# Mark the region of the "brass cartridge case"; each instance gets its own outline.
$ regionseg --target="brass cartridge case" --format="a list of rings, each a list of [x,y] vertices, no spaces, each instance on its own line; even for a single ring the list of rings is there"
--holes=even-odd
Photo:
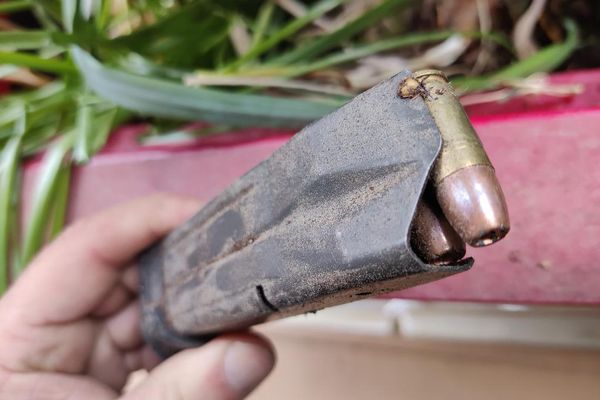
[[[445,216],[462,239],[472,246],[479,247],[491,244],[501,239],[508,233],[510,226],[508,211],[503,193],[490,161],[474,129],[446,77],[442,72],[434,70],[417,71],[400,85],[399,95],[404,98],[411,98],[418,95],[423,98],[442,136],[442,148],[433,169],[431,177],[437,200]]]

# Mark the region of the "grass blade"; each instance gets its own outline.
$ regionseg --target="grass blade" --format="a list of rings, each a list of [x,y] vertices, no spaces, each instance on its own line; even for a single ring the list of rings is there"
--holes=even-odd
[[[102,147],[105,143],[113,127],[117,111],[116,107],[108,105],[92,95],[84,95],[80,98],[75,123],[75,140],[73,152],[74,159],[79,163],[84,163],[89,161]]]
[[[60,168],[58,173],[55,193],[53,197],[52,215],[48,240],[54,239],[63,229],[66,221],[66,216],[68,208],[69,193],[70,187],[71,165],[65,165]]]
[[[341,28],[329,34],[323,36],[309,43],[298,46],[293,50],[279,57],[272,61],[273,64],[290,64],[307,61],[338,45],[342,42],[349,39],[372,25],[382,19],[393,14],[398,8],[407,6],[412,0],[386,0],[379,5],[374,7]]]
[[[127,52],[131,51],[157,64],[189,70],[199,67],[214,68],[214,58],[213,51],[221,45],[225,44],[229,45],[229,33],[232,26],[233,15],[219,12],[211,2],[205,1],[193,1],[176,8],[151,24],[136,29],[133,33],[115,38],[110,41],[110,47],[118,51]]]
[[[28,0],[16,0],[14,1],[4,1],[0,3],[0,14],[4,14],[8,13],[21,11],[26,10],[32,7],[32,2]]]
[[[252,41],[252,46],[254,47],[258,45],[263,39],[266,33],[271,21],[275,7],[275,3],[272,1],[266,1],[262,6],[259,12],[256,23],[254,27]]]
[[[49,147],[41,163],[29,215],[29,220],[26,229],[22,255],[20,264],[15,272],[15,276],[19,274],[41,248],[43,244],[51,211],[53,198],[55,194],[64,160],[68,152],[71,148],[73,139],[71,134],[67,134],[58,141]]]
[[[61,5],[62,23],[64,28],[66,32],[71,33],[73,32],[77,11],[78,0],[61,0]]]
[[[431,32],[423,32],[408,34],[393,38],[380,40],[373,43],[352,47],[338,53],[333,54],[313,63],[291,67],[286,76],[291,77],[305,74],[311,72],[328,68],[386,51],[395,50],[414,45],[433,43],[445,40],[451,36],[456,34],[460,34],[469,38],[486,38],[494,41],[498,43],[502,43],[502,38],[494,34],[482,34],[478,32],[435,31]]]
[[[10,64],[24,67],[28,67],[33,69],[51,73],[64,74],[62,73],[72,74],[77,72],[77,70],[70,62],[51,59],[46,59],[30,54],[15,52],[0,52],[0,63],[5,64]]]
[[[5,50],[21,50],[38,49],[48,45],[51,43],[50,33],[46,31],[2,31],[0,34],[0,49]]]
[[[15,206],[17,194],[15,188],[21,142],[22,136],[18,135],[9,140],[4,147],[0,164],[0,295],[5,291],[8,286],[9,271],[11,262],[10,258],[11,228],[12,230],[11,222],[15,222],[11,215]]]
[[[291,22],[270,36],[265,40],[258,43],[245,54],[224,70],[226,71],[232,71],[244,64],[255,59],[269,50],[279,43],[292,35],[313,21],[341,4],[344,0],[322,0],[313,7],[302,17],[293,19]]]
[[[542,49],[533,55],[521,61],[515,63],[493,74],[488,76],[457,78],[452,79],[453,84],[459,89],[464,92],[490,89],[496,86],[508,83],[513,80],[525,78],[535,73],[544,72],[550,72],[566,61],[569,57],[578,47],[580,42],[578,29],[575,23],[570,20],[565,20],[565,26],[567,33],[567,37],[564,42],[548,46]]]
[[[79,162],[88,162],[92,153],[91,143],[94,132],[93,121],[93,109],[89,97],[91,96],[82,95],[79,100],[78,105],[75,126],[75,141],[73,153],[75,159]]]
[[[300,127],[332,111],[339,106],[339,102],[307,100],[228,92],[217,90],[186,87],[180,84],[153,78],[138,76],[103,66],[88,53],[79,48],[73,48],[72,53],[74,61],[81,72],[88,87],[104,98],[127,109],[146,115],[191,121],[200,120],[238,126]]]
[[[249,87],[258,88],[275,88],[286,89],[342,96],[352,96],[350,92],[341,87],[308,81],[287,79],[276,77],[271,77],[249,76],[241,74],[225,74],[198,72],[184,78],[185,85],[196,87],[217,86]]]
[[[566,20],[565,25],[567,32],[567,39],[562,43],[548,46],[532,56],[527,58],[504,69],[494,75],[494,80],[504,80],[525,77],[537,72],[548,72],[554,70],[564,62],[579,45],[579,33],[576,24],[571,20]]]
[[[423,44],[442,41],[456,33],[451,31],[442,31],[438,32],[431,32],[408,34],[395,38],[382,40],[369,44],[350,48],[345,51],[331,55],[320,60],[304,66],[292,67],[292,75],[296,76],[323,69],[359,59],[374,54],[418,44]]]
[[[100,151],[105,144],[111,132],[118,125],[119,110],[115,107],[110,107],[95,114],[95,132],[92,138],[91,147],[91,153],[93,155]]]

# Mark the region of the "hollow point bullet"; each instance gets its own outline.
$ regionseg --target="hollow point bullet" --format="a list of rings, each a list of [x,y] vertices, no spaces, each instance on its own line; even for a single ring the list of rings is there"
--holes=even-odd
[[[423,262],[430,264],[441,265],[454,264],[461,260],[466,254],[465,244],[462,240],[450,225],[444,216],[439,207],[432,198],[424,198],[418,203],[417,208],[411,229],[411,247]]]
[[[476,165],[461,169],[441,180],[436,187],[437,198],[446,216],[463,239],[472,246],[479,247],[490,245],[506,236],[510,228],[507,209],[503,194],[492,167],[485,165]]]
[[[442,136],[442,148],[434,166],[431,178],[437,200],[447,220],[462,239],[471,246],[479,247],[489,245],[503,238],[509,232],[510,224],[506,202],[493,168],[477,135],[446,77],[442,72],[434,70],[424,70],[417,72],[402,82],[399,88],[399,95],[404,98],[411,98],[418,95],[423,98]]]

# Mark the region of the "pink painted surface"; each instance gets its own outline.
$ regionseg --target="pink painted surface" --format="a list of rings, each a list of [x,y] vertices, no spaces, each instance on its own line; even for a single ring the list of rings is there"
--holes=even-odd
[[[582,70],[564,72],[551,75],[547,77],[547,83],[550,88],[562,87],[563,89],[576,90],[577,95],[555,96],[542,94],[519,96],[506,101],[502,101],[472,105],[466,107],[469,114],[473,116],[483,116],[498,115],[519,114],[524,112],[551,111],[567,111],[585,109],[600,106],[600,69]]]
[[[504,240],[488,248],[469,250],[476,261],[474,268],[466,273],[424,286],[405,291],[400,295],[413,298],[465,300],[528,303],[600,304],[600,166],[600,109],[567,113],[525,115],[508,119],[500,118],[472,119],[495,167],[506,196],[512,223],[511,232]]]
[[[573,100],[571,108],[561,105],[547,106],[551,111],[506,115],[486,116],[485,109],[471,110],[473,122],[494,164],[506,194],[512,221],[512,230],[505,240],[491,247],[469,251],[477,259],[474,268],[469,272],[398,293],[394,297],[518,303],[600,304],[600,166],[600,108],[593,108],[600,97],[596,92],[586,93],[583,99]],[[69,217],[74,219],[137,196],[163,191],[193,196],[208,201],[229,185],[232,181],[266,158],[289,138],[291,132],[252,130],[211,138],[205,138],[185,146],[140,147],[134,139],[144,127],[129,127],[114,135],[108,148],[87,166],[75,169]],[[32,162],[25,171],[26,193],[37,170],[37,163]],[[589,82],[600,81],[600,74],[594,73]]]
[[[172,151],[165,149],[157,149],[138,152],[113,153],[96,157],[88,166],[76,169],[74,176],[71,208],[69,212],[70,219],[87,215],[97,210],[132,198],[157,192],[167,192],[193,196],[207,202],[217,195],[238,177],[265,159],[282,144],[286,141],[289,136],[280,136],[260,139],[254,141],[224,146],[199,145],[195,148],[189,148]]]

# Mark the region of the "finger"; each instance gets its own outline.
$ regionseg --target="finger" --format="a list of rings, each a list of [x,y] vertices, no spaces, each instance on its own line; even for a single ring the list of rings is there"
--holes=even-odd
[[[147,344],[137,349],[130,351],[125,354],[124,359],[125,364],[130,371],[135,371],[141,369],[150,370],[154,368],[162,361],[159,357]]]
[[[139,303],[136,301],[131,303],[116,314],[105,320],[103,328],[98,335],[96,339],[87,364],[87,374],[114,388],[122,387],[128,374],[132,371],[127,363],[126,356],[128,352],[141,348],[143,344],[142,335],[140,331],[140,320]]]
[[[134,349],[140,346],[143,342],[143,340],[140,325],[140,306],[138,300],[130,303],[127,307],[122,310],[117,314],[108,319],[105,323],[105,328],[111,340],[119,350],[125,351]]]
[[[74,399],[114,400],[117,396],[116,392],[98,382],[87,377],[66,374],[54,373],[30,373],[8,374],[5,375],[0,373],[0,386],[1,388],[0,399],[20,400],[43,399]]]
[[[121,284],[116,284],[111,290],[106,297],[91,313],[92,317],[102,318],[107,317],[119,311],[130,302],[133,296],[132,292],[123,285]]]
[[[117,350],[106,336],[101,336],[97,342],[95,350],[90,360],[86,371],[87,375],[115,390],[121,389],[127,382],[130,378],[131,373],[140,370],[151,370],[159,364],[161,360],[156,354],[147,344],[130,351],[122,352]]]
[[[102,329],[96,338],[94,347],[87,363],[87,374],[116,389],[122,387],[126,378],[131,371],[130,364],[128,366],[127,353],[142,348],[143,342],[139,321],[140,317],[138,302],[132,302],[118,313],[106,320]]]
[[[60,323],[70,321],[88,314],[98,306],[121,277],[122,270],[138,253],[191,216],[198,208],[198,202],[165,195],[157,195],[133,201],[80,221],[68,229],[40,254],[9,292],[11,305],[27,310],[27,319],[33,323]]]
[[[125,269],[123,273],[121,281],[124,286],[133,294],[137,294],[139,290],[139,270],[137,264],[133,264]]]
[[[180,400],[196,400],[201,398],[219,400],[229,400],[242,399],[247,395],[268,375],[274,364],[274,354],[270,346],[265,340],[256,336],[248,335],[232,335],[217,339],[200,348],[183,351],[168,359],[153,370],[149,377],[132,391],[124,396],[122,400],[131,400],[155,398],[157,393],[162,394],[163,398],[176,398]]]

